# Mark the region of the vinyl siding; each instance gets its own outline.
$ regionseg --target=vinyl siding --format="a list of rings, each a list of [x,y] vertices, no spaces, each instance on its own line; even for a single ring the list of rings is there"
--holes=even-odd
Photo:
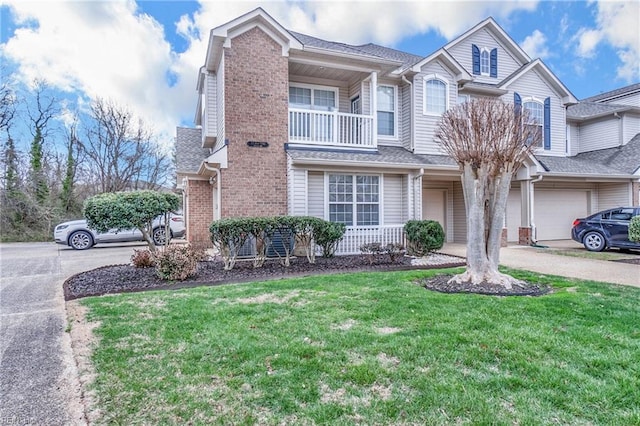
[[[290,205],[289,214],[296,216],[306,216],[308,207],[307,196],[307,171],[303,169],[296,169],[294,168],[289,170],[289,178],[290,191],[289,195]]]
[[[411,112],[411,93],[412,85],[404,85],[401,90],[402,94],[401,99],[402,99],[401,110],[403,111],[402,118],[400,125],[401,137],[401,146],[410,151],[411,147],[411,119],[412,121]]]
[[[521,96],[523,103],[529,98],[533,97],[542,104],[547,97],[551,97],[551,150],[546,150],[539,148],[536,152],[543,155],[549,155],[562,156],[566,155],[566,112],[557,94],[548,86],[543,78],[534,70],[530,70],[509,86],[510,92],[501,98],[506,102],[513,102],[514,92],[517,92]]]
[[[623,143],[625,144],[631,140],[635,136],[640,132],[640,115],[632,114],[624,114],[623,119]]]
[[[616,119],[605,118],[603,119],[580,125],[579,135],[580,134],[579,152],[585,152],[602,149],[615,147],[620,145],[619,132],[619,121]]]
[[[473,74],[472,57],[472,44],[477,45],[480,49],[485,48],[490,51],[496,47],[498,51],[498,74],[496,79],[489,76],[475,75],[475,82],[484,83],[496,84],[520,68],[523,64],[518,62],[513,55],[511,55],[504,45],[497,41],[488,29],[484,28],[476,32],[461,40],[447,51],[471,74]]]
[[[308,171],[307,176],[308,193],[307,198],[308,206],[307,215],[324,219],[324,172]]]
[[[406,181],[406,175],[392,175],[386,174],[383,179],[383,215],[384,225],[390,225],[403,224],[407,219]]]
[[[640,92],[636,92],[638,93],[629,94],[605,101],[599,101],[599,103],[616,104],[623,105],[636,106],[640,105]]]
[[[631,196],[630,185],[627,183],[600,183],[598,186],[597,196],[598,202],[598,210],[602,210],[606,209],[631,205]]]
[[[219,70],[216,81],[216,90],[217,94],[216,105],[217,132],[216,149],[218,149],[225,144],[225,107],[224,98],[225,94],[224,89],[224,82],[225,78],[224,73],[224,55],[222,55],[221,62],[218,70]]]
[[[415,119],[414,126],[414,130],[415,138],[414,142],[416,154],[430,154],[443,155],[444,153],[434,141],[434,134],[441,116],[425,115],[423,110],[424,94],[424,77],[428,75],[436,74],[448,81],[448,85],[449,107],[455,106],[457,102],[457,85],[451,72],[438,61],[424,65],[420,73],[415,76],[413,82],[414,97],[415,101],[413,106]]]
[[[570,124],[569,134],[569,138],[570,144],[569,142],[570,151],[568,154],[569,156],[573,156],[577,155],[579,151],[580,135],[580,127],[575,124]]]
[[[466,243],[467,234],[466,211],[462,186],[460,182],[454,182],[453,189],[453,228],[453,242],[458,243]]]

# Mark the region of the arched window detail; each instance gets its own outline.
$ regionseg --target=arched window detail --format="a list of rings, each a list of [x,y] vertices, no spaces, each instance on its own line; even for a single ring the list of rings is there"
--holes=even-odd
[[[481,75],[489,75],[490,73],[490,54],[488,50],[483,48],[481,51],[480,58],[480,71]]]
[[[535,139],[528,142],[535,147],[542,147],[543,140],[544,118],[544,103],[531,98],[530,99],[524,99],[522,103],[523,110],[528,111],[528,119],[527,126],[531,126],[537,130],[537,134]]]
[[[441,115],[449,108],[449,96],[448,92],[449,84],[445,78],[434,74],[435,75],[424,76],[424,92],[423,113],[429,115]]]

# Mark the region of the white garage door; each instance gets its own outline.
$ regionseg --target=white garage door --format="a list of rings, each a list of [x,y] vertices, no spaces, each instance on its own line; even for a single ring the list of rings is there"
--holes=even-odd
[[[572,224],[575,219],[580,217],[584,217],[588,215],[588,191],[584,190],[551,190],[537,189],[534,195],[534,222],[537,228],[537,240],[547,240],[570,239]]]

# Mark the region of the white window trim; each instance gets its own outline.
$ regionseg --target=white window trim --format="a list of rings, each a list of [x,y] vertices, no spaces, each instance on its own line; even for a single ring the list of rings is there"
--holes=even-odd
[[[445,112],[450,108],[449,82],[447,78],[441,75],[437,74],[430,74],[423,77],[423,115],[440,117],[442,114],[430,112],[427,109],[427,82],[435,79],[440,81],[445,84]]]
[[[376,92],[378,87],[389,87],[393,88],[394,92],[394,135],[382,135],[378,134],[378,139],[394,140],[398,140],[398,117],[399,113],[398,96],[398,86],[393,85],[389,84],[378,84],[376,88]],[[375,113],[377,116],[378,109],[376,104],[375,107]],[[376,97],[376,103],[377,101],[377,95]],[[377,134],[377,127],[376,132]]]
[[[335,93],[335,98],[336,104],[334,108],[338,112],[340,103],[339,92],[339,88],[331,86],[327,86],[310,84],[305,83],[289,82],[288,88],[294,87],[298,88],[302,88],[311,89],[311,102],[312,102],[311,106],[313,109],[313,102],[314,98],[313,91],[315,89],[323,90],[327,91],[331,91]],[[288,105],[290,106],[292,105],[288,100]],[[298,103],[293,105],[299,105]]]
[[[359,226],[357,225],[347,226],[347,229],[350,229],[366,227],[379,227],[384,226],[384,199],[383,195],[384,191],[384,174],[364,173],[349,171],[345,171],[335,170],[337,171],[324,172],[324,219],[328,221],[330,220],[329,185],[329,175],[350,175],[354,178],[353,183],[355,188],[356,176],[377,176],[379,180],[378,186],[379,188],[378,201],[379,211],[378,209],[379,225],[367,225]],[[354,207],[353,214],[353,222],[357,223],[357,211]],[[354,199],[352,203],[353,206],[357,206],[356,198],[354,193]]]
[[[544,100],[531,96],[527,97],[521,99],[521,105],[524,111],[526,103],[536,103],[541,105],[543,113],[542,114],[542,121],[539,125],[541,129],[541,136],[540,144],[535,147],[536,150],[544,150],[544,127],[545,123],[544,108]]]
[[[490,76],[491,64],[491,54],[490,50],[485,47],[484,47],[480,49],[480,75],[485,76]],[[487,53],[488,63],[487,72],[483,72],[482,67],[482,56],[485,52]]]

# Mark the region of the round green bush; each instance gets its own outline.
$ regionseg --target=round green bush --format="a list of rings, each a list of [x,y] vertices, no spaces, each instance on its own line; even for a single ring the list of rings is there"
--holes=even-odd
[[[445,238],[444,230],[439,222],[432,220],[409,220],[404,226],[404,230],[407,240],[407,246],[408,254],[416,256],[423,256],[427,255],[431,252],[442,248]]]
[[[640,216],[636,216],[631,219],[629,226],[629,240],[635,242],[640,242]]]

